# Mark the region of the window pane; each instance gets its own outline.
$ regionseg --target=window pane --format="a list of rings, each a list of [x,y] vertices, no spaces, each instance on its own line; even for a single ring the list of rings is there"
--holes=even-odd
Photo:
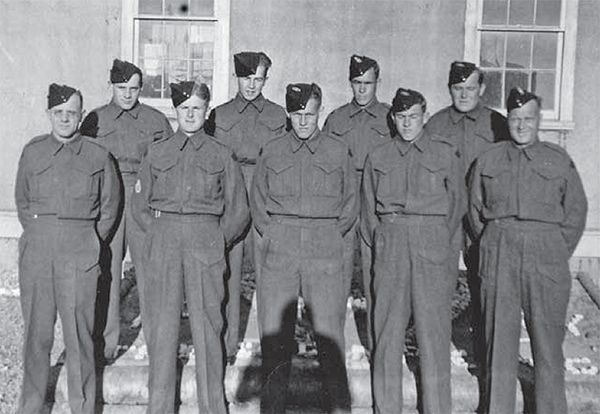
[[[166,86],[163,82],[163,67],[162,60],[148,59],[146,60],[141,60],[138,62],[143,74],[143,83],[141,92],[141,96],[152,98],[160,98],[164,97],[165,89]]]
[[[509,68],[530,68],[531,44],[532,34],[526,33],[507,33],[507,44],[506,67]]]
[[[504,33],[484,32],[481,35],[480,60],[480,67],[504,67],[504,40],[506,35]]]
[[[163,0],[139,0],[138,5],[139,14],[143,14],[162,15],[162,6]]]
[[[509,25],[533,25],[534,21],[533,16],[535,0],[510,0],[509,17]]]
[[[561,0],[537,0],[536,25],[543,26],[560,26]]]
[[[483,5],[482,24],[499,24],[503,25],[506,24],[507,16],[507,4],[508,0],[483,0]]]
[[[148,58],[153,59],[162,59],[165,53],[163,41],[163,25],[161,22],[143,21],[139,21],[139,58],[142,59]]]
[[[169,16],[174,16],[187,17],[189,14],[189,5],[188,0],[165,0],[165,11],[164,15]]]
[[[533,58],[533,68],[540,69],[555,69],[556,67],[557,51],[558,35],[554,33],[538,33],[534,35]]]
[[[515,87],[520,87],[526,90],[530,90],[528,75],[526,72],[514,71],[507,71],[505,81],[505,96],[507,96],[510,90]]]
[[[206,17],[214,15],[214,0],[190,0],[190,16],[199,17]]]
[[[185,60],[168,60],[166,63],[165,77],[168,83],[175,82],[180,82],[189,80],[190,76],[188,71],[189,69],[189,61]]]
[[[484,72],[484,82],[486,86],[485,92],[481,99],[482,99],[483,104],[489,106],[493,108],[501,108],[505,105],[503,103],[502,88],[502,72]]]
[[[200,61],[191,61],[191,79],[194,80],[198,79],[202,82],[207,84],[212,92],[213,86],[213,71],[212,64],[209,66],[206,62]]]
[[[545,72],[539,73],[534,72],[532,75],[532,85],[531,89],[534,93],[542,98],[542,104],[545,109],[554,109],[555,80],[556,78],[554,73]]]
[[[189,36],[189,22],[165,22],[164,37],[164,42],[167,49],[167,58],[188,58]]]

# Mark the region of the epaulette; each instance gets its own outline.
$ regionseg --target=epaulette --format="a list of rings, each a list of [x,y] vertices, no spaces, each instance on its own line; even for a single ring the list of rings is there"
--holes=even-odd
[[[451,139],[447,137],[440,134],[434,133],[430,133],[431,140],[434,141],[443,143],[448,145],[452,147],[456,147],[455,141],[454,143],[452,139]]]
[[[163,116],[166,116],[163,112],[149,105],[139,102],[139,105],[144,108],[154,113],[159,114]]]
[[[561,154],[562,155],[568,155],[565,149],[562,147],[556,144],[549,142],[545,141],[541,141],[541,144],[546,147],[555,151]]]
[[[43,134],[45,135],[40,135],[33,138],[27,143],[26,143],[24,147],[27,147],[33,145],[42,141],[49,137],[49,134]]]

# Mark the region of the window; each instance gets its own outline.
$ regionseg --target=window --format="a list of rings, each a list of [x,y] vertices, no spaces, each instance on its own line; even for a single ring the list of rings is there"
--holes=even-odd
[[[511,88],[519,86],[532,91],[542,97],[544,121],[541,128],[565,130],[573,129],[573,101],[577,0],[467,0],[465,59],[479,64],[485,74],[487,89],[482,101],[487,105],[500,110],[505,110],[505,100]]]
[[[213,103],[227,100],[229,64],[229,0],[123,0],[122,58],[132,61],[142,69],[144,81],[139,100],[157,107],[172,117],[169,82],[200,79],[210,87]]]

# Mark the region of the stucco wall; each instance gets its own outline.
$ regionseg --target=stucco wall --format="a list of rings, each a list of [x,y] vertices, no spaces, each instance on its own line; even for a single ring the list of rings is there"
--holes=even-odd
[[[24,144],[35,136],[50,131],[49,123],[45,114],[48,85],[53,82],[64,83],[80,88],[84,97],[84,108],[90,110],[109,98],[108,75],[111,61],[120,54],[121,12],[121,0],[0,0],[0,138],[2,146],[0,153],[0,210],[14,210],[14,181],[19,157]]]
[[[448,95],[445,86],[450,62],[463,57],[465,3],[461,0],[369,0],[310,0],[299,2],[295,0],[231,0],[231,53],[247,50],[264,50],[274,61],[265,90],[265,95],[276,102],[283,103],[286,83],[295,82],[316,82],[323,88],[324,96],[322,120],[333,109],[352,98],[348,78],[349,57],[354,53],[367,55],[379,61],[381,68],[380,100],[390,102],[396,89],[401,86],[419,90],[426,96],[433,111],[447,105]],[[230,95],[235,94],[237,86],[233,77],[230,87]]]

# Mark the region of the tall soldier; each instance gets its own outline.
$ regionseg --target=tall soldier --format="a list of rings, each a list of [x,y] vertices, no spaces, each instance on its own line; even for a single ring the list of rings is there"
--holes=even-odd
[[[587,203],[582,183],[573,162],[564,150],[556,145],[540,141],[538,135],[541,113],[541,101],[539,97],[520,88],[511,89],[507,100],[508,120],[511,140],[497,144],[476,161],[469,183],[469,218],[474,240],[480,240],[480,256],[481,300],[484,319],[486,354],[484,370],[487,399],[482,411],[488,413],[514,413],[522,310],[531,342],[535,377],[535,405],[537,413],[567,413],[564,378],[564,358],[562,348],[565,332],[564,327],[572,280],[569,270],[568,260],[573,253],[585,227]]]
[[[112,85],[112,98],[111,102],[90,112],[83,122],[81,129],[83,134],[96,138],[98,143],[106,148],[117,160],[124,186],[124,213],[106,255],[103,259],[103,272],[110,272],[108,278],[110,282],[107,314],[101,314],[101,319],[106,318],[105,325],[100,321],[100,328],[104,328],[104,357],[109,361],[117,355],[120,330],[119,306],[120,294],[120,282],[122,275],[122,264],[128,247],[135,269],[140,299],[140,315],[143,321],[146,309],[143,298],[144,280],[140,263],[142,249],[143,233],[131,216],[130,201],[137,175],[137,171],[150,143],[168,136],[173,132],[168,119],[159,111],[138,101],[142,83],[142,72],[138,67],[130,63],[115,59],[110,74],[110,81]],[[104,295],[100,293],[101,306],[106,306]]]
[[[256,168],[250,195],[250,205],[255,228],[262,237],[260,253],[261,260],[257,282],[258,320],[261,338],[263,385],[261,397],[261,413],[285,413],[286,397],[292,356],[294,349],[294,330],[298,296],[302,295],[313,324],[318,350],[319,361],[324,374],[324,389],[327,412],[350,412],[350,402],[345,365],[344,325],[348,295],[343,273],[343,238],[353,226],[358,214],[357,181],[348,147],[342,141],[319,132],[318,123],[322,94],[320,87],[314,84],[288,84],[286,91],[286,105],[292,128],[288,133],[271,141],[264,146]]]
[[[431,134],[423,128],[427,115],[425,98],[417,91],[399,88],[393,101],[390,114],[396,127],[394,139],[373,149],[366,157],[361,190],[361,234],[374,249],[373,282],[374,305],[373,312],[374,348],[373,361],[373,401],[375,413],[389,414],[402,411],[402,347],[409,318],[413,316],[420,353],[420,371],[423,394],[423,413],[451,413],[450,347],[451,329],[451,302],[456,283],[456,252],[451,246],[452,237],[459,226],[465,203],[463,180],[460,170],[460,159],[453,143],[445,137]]]
[[[250,222],[247,196],[239,166],[229,148],[210,137],[202,129],[211,94],[206,85],[192,82],[171,83],[171,97],[176,110],[179,127],[176,133],[168,138],[152,144],[141,167],[132,205],[134,217],[145,231],[144,254],[145,297],[148,302],[146,323],[150,361],[148,414],[173,413],[175,409],[176,365],[179,340],[181,303],[185,295],[190,317],[190,325],[196,358],[196,379],[199,413],[227,413],[223,384],[224,355],[221,343],[223,323],[221,308],[225,293],[223,279],[226,267],[225,250],[240,237]]]
[[[378,102],[377,95],[377,88],[380,81],[380,67],[376,61],[366,56],[353,55],[350,59],[349,74],[349,80],[353,95],[352,101],[336,109],[328,116],[323,127],[323,133],[329,134],[340,139],[348,145],[353,155],[354,165],[359,183],[362,175],[365,158],[369,150],[390,140],[390,129],[388,125],[389,104]],[[372,305],[371,290],[371,266],[372,256],[371,251],[367,244],[361,239],[357,247],[357,232],[354,228],[345,238],[345,270],[347,282],[351,283],[354,266],[354,251],[358,246],[360,252],[363,289],[367,304],[367,342],[365,346],[369,352],[372,344],[371,319],[371,309]]]
[[[99,265],[100,243],[105,242],[116,224],[120,206],[120,182],[114,161],[106,150],[77,131],[82,117],[82,94],[70,86],[53,84],[49,88],[47,113],[52,126],[52,133],[33,138],[24,148],[18,167],[15,193],[18,216],[24,230],[19,243],[19,277],[24,327],[23,361],[24,371],[21,393],[17,412],[26,414],[43,412],[50,367],[50,358],[57,312],[62,321],[66,358],[69,404],[72,413],[94,413],[96,382],[92,336],[94,320],[96,288],[100,271]]]
[[[219,141],[224,143],[233,149],[237,161],[240,165],[247,190],[250,191],[251,182],[260,148],[271,139],[284,132],[286,124],[285,109],[262,96],[262,90],[268,78],[267,75],[272,63],[269,57],[263,52],[242,52],[234,55],[235,72],[238,85],[238,92],[235,98],[213,110],[210,115],[205,129]],[[227,325],[225,344],[229,362],[233,361],[237,352],[239,337],[240,311],[241,278],[242,270],[255,271],[255,258],[254,251],[255,233],[249,232],[241,243],[235,245],[229,253],[228,301],[226,313]]]
[[[441,110],[431,117],[425,128],[431,133],[441,135],[451,139],[458,148],[461,155],[464,178],[464,186],[466,191],[468,173],[476,158],[488,149],[496,142],[509,139],[508,127],[504,116],[482,104],[481,99],[486,89],[483,71],[471,62],[454,61],[451,65],[449,74],[448,87],[453,104]],[[458,232],[454,244],[455,249],[462,250],[464,262],[467,268],[467,279],[471,297],[470,316],[474,336],[472,342],[475,361],[472,367],[481,365],[483,361],[480,360],[483,355],[483,341],[481,329],[481,316],[479,310],[478,245],[470,239],[466,228],[467,224],[466,215],[463,219],[463,231]]]

